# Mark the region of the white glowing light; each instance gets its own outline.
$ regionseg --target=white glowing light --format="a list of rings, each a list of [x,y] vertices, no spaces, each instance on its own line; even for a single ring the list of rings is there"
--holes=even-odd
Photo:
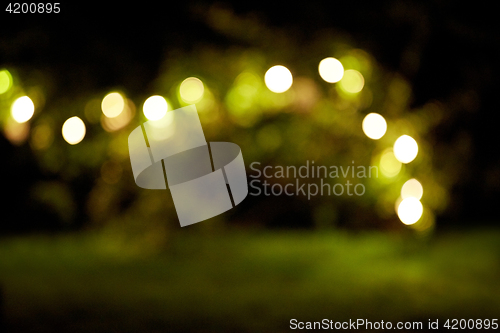
[[[143,109],[144,114],[148,120],[157,120],[163,118],[169,109],[169,105],[165,98],[159,95],[155,95],[150,97],[144,102]]]
[[[11,110],[11,114],[14,120],[19,123],[23,123],[27,121],[32,117],[34,113],[35,107],[31,99],[27,96],[24,96],[17,99],[12,105]]]
[[[189,77],[182,82],[179,88],[179,93],[183,101],[187,103],[194,103],[199,101],[203,97],[204,91],[204,87],[203,82],[199,79],[195,77]]]
[[[380,139],[386,132],[387,128],[387,124],[383,116],[377,113],[371,113],[366,115],[362,123],[362,129],[366,136],[374,140]]]
[[[293,82],[293,78],[291,73],[285,66],[277,65],[272,67],[266,72],[265,77],[265,83],[269,90],[276,93],[282,93],[288,90],[291,86]]]
[[[421,217],[423,212],[423,207],[421,203],[417,198],[413,197],[409,197],[402,200],[398,207],[397,213],[400,219],[404,224],[409,225],[416,223]]]
[[[116,117],[121,114],[124,109],[125,105],[125,101],[123,97],[120,93],[116,92],[112,92],[105,96],[102,101],[101,106],[102,111],[106,117],[111,118]]]
[[[77,144],[82,141],[85,136],[86,132],[86,128],[84,123],[79,117],[75,116],[70,118],[65,121],[62,127],[62,133],[63,137],[69,144],[73,145]]]
[[[409,163],[415,159],[418,153],[418,145],[416,141],[411,137],[407,135],[403,135],[397,139],[394,145],[394,153],[397,159],[401,162],[406,164]]]
[[[413,178],[404,183],[404,184],[401,189],[401,196],[403,199],[411,197],[413,197],[419,200],[422,198],[423,192],[423,188],[421,184],[418,180]]]
[[[340,61],[332,57],[329,57],[322,60],[319,64],[318,70],[320,75],[322,79],[329,83],[333,83],[337,82],[341,80],[344,74],[344,67]]]
[[[119,130],[126,126],[130,122],[132,118],[135,113],[135,106],[132,101],[128,100],[124,102],[124,106],[122,111],[117,116],[112,118],[105,116],[101,117],[101,125],[107,132],[111,132]]]

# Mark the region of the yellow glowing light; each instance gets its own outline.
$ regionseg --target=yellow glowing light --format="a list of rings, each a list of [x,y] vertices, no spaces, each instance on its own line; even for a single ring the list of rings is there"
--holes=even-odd
[[[344,74],[344,67],[340,61],[332,57],[329,57],[322,60],[319,64],[318,70],[320,75],[322,79],[329,83],[333,83],[337,82],[341,80]]]
[[[400,219],[404,224],[409,225],[416,223],[421,217],[423,212],[423,207],[421,203],[418,199],[413,197],[409,197],[402,200],[398,207],[397,213]]]
[[[182,100],[187,103],[195,103],[199,101],[203,97],[204,91],[204,87],[203,82],[199,79],[195,77],[189,77],[182,82],[179,88],[179,93]]]
[[[159,95],[155,95],[150,97],[144,102],[143,109],[144,114],[147,119],[152,120],[157,120],[163,118],[169,109],[169,105],[165,98]]]
[[[0,71],[0,94],[2,94],[9,90],[11,87],[13,82],[12,77],[8,70],[5,69]]]
[[[384,151],[381,156],[380,160],[380,164],[381,172],[387,177],[393,177],[397,175],[400,171],[402,166],[401,162],[397,160],[392,150],[392,149],[389,148]]]
[[[265,83],[269,90],[276,93],[282,93],[288,90],[291,86],[293,82],[293,78],[291,73],[285,66],[277,65],[270,68],[266,73],[264,79],[265,79]]]
[[[406,164],[409,163],[415,159],[418,153],[418,145],[416,141],[411,137],[407,135],[401,135],[396,141],[394,145],[394,153],[397,159],[401,162]]]
[[[124,109],[125,105],[125,101],[123,97],[119,92],[113,92],[108,94],[104,97],[102,101],[101,106],[102,111],[106,117],[111,118],[116,117],[121,114]]]
[[[401,193],[401,197],[404,199],[408,198],[413,197],[419,200],[422,198],[423,192],[423,188],[420,182],[414,178],[409,180],[402,186]]]
[[[70,118],[65,121],[62,127],[62,134],[65,141],[72,145],[77,144],[82,141],[85,136],[86,132],[86,128],[84,123],[79,117],[75,116]]]
[[[387,124],[383,116],[377,113],[371,113],[366,115],[362,123],[362,129],[366,136],[374,140],[380,139],[386,132],[387,128]]]
[[[131,100],[127,100],[124,105],[123,111],[117,116],[113,118],[111,118],[104,116],[101,117],[101,125],[107,132],[111,132],[119,130],[126,126],[131,120],[135,113],[135,106]]]
[[[361,91],[363,89],[364,85],[364,78],[362,74],[358,71],[353,69],[349,69],[349,70],[344,71],[344,74],[341,80],[339,81],[340,87],[342,90],[348,93],[357,93]]]
[[[27,121],[32,117],[34,113],[35,107],[31,99],[27,96],[24,96],[17,99],[12,105],[11,110],[11,114],[14,120],[19,123],[23,123]]]

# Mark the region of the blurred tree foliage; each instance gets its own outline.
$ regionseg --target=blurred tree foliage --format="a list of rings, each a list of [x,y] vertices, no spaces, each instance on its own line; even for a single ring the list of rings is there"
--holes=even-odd
[[[305,165],[307,161],[326,166],[380,166],[381,155],[404,133],[415,138],[419,146],[418,157],[412,162],[403,166],[396,176],[388,177],[379,171],[376,178],[327,179],[331,184],[348,181],[365,185],[366,193],[362,196],[314,196],[309,201],[307,197],[269,196],[249,197],[235,210],[201,224],[199,228],[210,228],[225,220],[234,224],[294,227],[335,227],[397,229],[407,228],[396,218],[395,207],[402,186],[409,178],[417,178],[423,185],[424,216],[412,228],[426,233],[432,230],[436,216],[448,206],[450,189],[463,177],[455,161],[467,162],[471,153],[470,138],[465,130],[447,142],[438,141],[439,130],[464,103],[475,109],[478,98],[473,91],[457,92],[457,102],[430,100],[414,107],[412,86],[407,75],[380,65],[372,55],[358,46],[355,40],[342,32],[326,29],[310,34],[293,27],[272,27],[256,15],[238,15],[224,6],[197,7],[192,13],[211,33],[220,37],[221,43],[198,41],[188,47],[168,48],[158,75],[146,90],[166,97],[174,109],[185,105],[179,94],[179,83],[191,76],[201,79],[205,87],[203,99],[196,103],[207,141],[228,141],[237,143],[242,149],[248,175],[255,176],[248,166],[255,161],[272,166]],[[40,205],[62,224],[95,227],[111,226],[160,241],[173,229],[178,228],[175,211],[168,191],[142,190],[134,184],[128,155],[127,138],[131,130],[146,120],[142,112],[142,104],[148,95],[117,85],[104,90],[87,89],[70,98],[56,97],[51,76],[41,70],[26,73],[24,68],[9,68],[15,84],[8,92],[0,95],[1,121],[4,134],[16,146],[15,151],[30,150],[42,174],[30,184],[30,204]],[[360,93],[345,93],[339,85],[323,82],[318,73],[318,63],[325,57],[339,58],[345,68],[359,71],[366,81]],[[126,97],[131,119],[114,128],[109,125],[100,108],[102,98],[111,91],[118,91]],[[24,94],[30,96],[36,106],[35,114],[24,129],[13,129],[9,111],[13,99]],[[292,72],[294,79],[291,89],[281,94],[272,93],[264,83],[264,73],[275,64],[285,65]],[[61,126],[66,119],[76,114],[85,121],[87,133],[83,141],[76,145],[68,145],[61,136]],[[371,111],[383,115],[388,123],[387,133],[378,141],[368,139],[361,129],[363,118]],[[413,72],[420,62],[417,38],[413,49],[407,50],[403,68]],[[274,178],[268,182],[291,181]],[[16,138],[10,134],[24,132]]]

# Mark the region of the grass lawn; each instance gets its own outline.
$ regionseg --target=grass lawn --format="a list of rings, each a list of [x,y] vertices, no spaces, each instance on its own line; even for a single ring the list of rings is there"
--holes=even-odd
[[[161,251],[146,251],[132,242],[128,243],[113,237],[88,233],[74,235],[30,236],[0,239],[0,284],[3,290],[3,327],[10,332],[287,332],[292,318],[302,321],[320,321],[325,318],[337,321],[362,318],[374,321],[419,321],[457,319],[500,318],[500,229],[445,233],[424,241],[408,236],[373,233],[354,234],[337,232],[229,232],[205,235],[180,233],[171,238],[166,248]]]

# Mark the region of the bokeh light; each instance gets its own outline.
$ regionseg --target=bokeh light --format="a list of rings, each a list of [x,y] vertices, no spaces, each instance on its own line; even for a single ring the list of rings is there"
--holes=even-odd
[[[77,144],[82,141],[85,136],[86,132],[86,128],[84,123],[79,117],[75,116],[70,118],[65,121],[62,127],[62,134],[65,141],[72,145]]]
[[[344,71],[344,74],[341,80],[339,81],[340,87],[343,91],[349,93],[354,94],[359,92],[363,89],[364,85],[364,78],[362,74],[358,71],[353,69],[349,69],[349,70]]]
[[[125,105],[125,101],[123,97],[119,92],[113,92],[108,94],[104,97],[102,101],[101,106],[102,111],[106,117],[112,118],[116,117],[121,114],[124,109]]]
[[[7,119],[6,123],[5,123],[3,128],[3,132],[5,136],[11,143],[16,145],[20,145],[25,142],[28,137],[30,130],[29,123],[26,122],[20,123],[11,119]]]
[[[13,83],[12,77],[9,71],[5,69],[1,70],[0,71],[0,94],[2,94],[8,91],[11,87]]]
[[[232,87],[228,92],[225,98],[232,121],[243,127],[249,127],[255,124],[260,118],[262,113],[258,103],[262,102],[259,98],[259,92],[267,91],[260,77],[253,72],[245,71],[237,76]]]
[[[377,113],[371,113],[366,115],[362,123],[362,129],[366,136],[374,140],[380,139],[386,132],[387,128],[387,124],[383,116]]]
[[[19,123],[23,123],[27,121],[32,117],[34,113],[35,107],[31,99],[27,96],[22,96],[14,101],[11,108],[11,114],[14,120]]]
[[[164,97],[157,95],[155,95],[150,97],[144,102],[143,107],[143,112],[145,116],[148,120],[157,120],[163,118],[169,109],[170,108],[168,103]]]
[[[322,60],[319,64],[318,70],[320,75],[322,79],[329,83],[333,83],[337,82],[341,80],[344,74],[344,68],[341,62],[337,58],[329,57]]]
[[[285,66],[277,65],[272,67],[266,72],[265,77],[265,83],[269,90],[276,93],[282,93],[288,90],[291,86],[293,82],[293,78],[291,73]]]
[[[397,159],[401,162],[406,164],[409,163],[415,159],[418,153],[418,145],[416,141],[411,136],[405,135],[401,135],[396,141],[394,145],[394,153]]]
[[[401,197],[404,199],[408,198],[413,197],[419,200],[422,198],[423,192],[423,188],[421,184],[418,180],[413,178],[404,183],[401,190]]]
[[[391,148],[387,148],[381,155],[380,160],[380,168],[383,175],[390,178],[395,176],[398,175],[402,167],[402,166],[401,162],[397,160]]]
[[[310,112],[315,105],[322,96],[319,88],[315,80],[307,77],[297,77],[294,81],[292,89],[294,93],[293,103],[297,110],[304,112]]]
[[[416,223],[421,217],[423,212],[423,207],[421,203],[418,199],[413,197],[410,197],[402,200],[398,207],[397,214],[400,219],[404,224],[409,225]]]
[[[103,128],[108,132],[113,132],[121,129],[125,127],[130,122],[132,118],[135,114],[135,106],[133,102],[127,99],[124,104],[123,110],[118,116],[111,118],[106,116],[102,116],[100,120]]]
[[[204,91],[204,86],[203,82],[199,79],[195,77],[189,77],[183,81],[180,85],[179,89],[179,93],[182,100],[187,103],[195,103],[199,101],[203,97]]]

